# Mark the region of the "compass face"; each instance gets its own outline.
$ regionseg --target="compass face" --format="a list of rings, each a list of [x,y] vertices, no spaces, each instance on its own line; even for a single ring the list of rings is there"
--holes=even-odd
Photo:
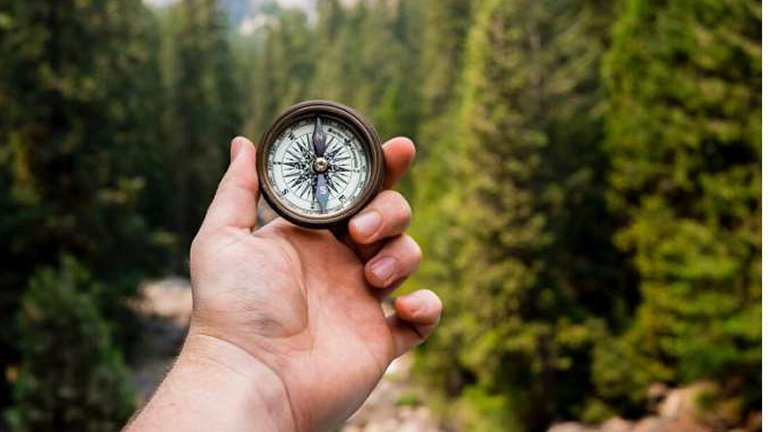
[[[318,115],[304,118],[289,125],[281,131],[267,153],[266,167],[268,180],[281,203],[292,211],[307,217],[320,217],[337,215],[347,210],[361,195],[369,179],[370,169],[370,158],[361,141],[354,131],[339,120],[326,115]],[[325,142],[322,153],[316,152],[315,143],[319,138]]]
[[[262,196],[279,215],[295,224],[309,228],[338,228],[371,201],[381,189],[385,172],[383,152],[378,134],[370,123],[353,109],[332,101],[313,100],[299,103],[287,109],[271,123],[260,140],[257,156],[257,168]]]

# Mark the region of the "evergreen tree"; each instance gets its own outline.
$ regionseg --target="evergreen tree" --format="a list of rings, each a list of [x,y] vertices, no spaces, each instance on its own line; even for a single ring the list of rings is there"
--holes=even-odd
[[[172,61],[164,65],[170,86],[171,115],[168,124],[168,145],[163,158],[173,186],[171,228],[178,235],[177,265],[185,266],[188,247],[202,220],[225,166],[228,153],[227,143],[240,131],[243,102],[240,98],[239,86],[235,81],[234,63],[228,39],[227,21],[216,0],[182,0],[170,13],[170,39],[165,43],[172,43],[171,55]]]
[[[265,39],[262,50],[256,62],[254,74],[257,78],[250,97],[250,112],[246,128],[251,136],[258,139],[271,120],[291,105],[309,98],[309,86],[315,70],[315,62],[318,42],[309,26],[305,12],[295,9],[283,9],[276,6],[268,15],[271,19],[267,24]]]
[[[23,229],[37,233],[36,238],[21,240],[14,250],[33,255],[24,257],[23,262],[51,262],[59,251],[78,253],[101,275],[117,274],[144,264],[148,228],[135,207],[146,181],[141,176],[147,148],[156,137],[157,130],[152,119],[158,114],[150,96],[158,90],[151,85],[157,74],[148,50],[148,15],[140,1],[87,3],[64,2],[13,2],[10,6],[12,28],[3,39],[3,72],[8,102],[4,142],[11,159],[13,174],[12,196],[30,213]],[[104,252],[118,249],[126,253],[123,260],[110,260]],[[82,50],[84,44],[89,44],[89,50]]]
[[[371,119],[384,139],[397,135],[415,134],[420,108],[418,85],[419,81],[418,59],[420,52],[421,5],[417,1],[407,0],[393,2],[382,0],[361,1],[347,7],[341,6],[338,1],[326,0],[319,4],[319,15],[315,45],[317,60],[315,73],[310,92],[311,97],[337,100],[353,107]]]
[[[384,137],[407,136],[415,139],[422,109],[421,86],[424,81],[425,70],[421,68],[421,59],[423,46],[424,10],[425,4],[419,0],[399,0],[395,6],[390,28],[393,51],[388,57],[378,60],[383,63],[392,63],[392,75],[384,80],[384,90],[380,99],[375,102],[375,115],[379,131]],[[379,51],[382,47],[375,47]]]
[[[459,138],[463,149],[454,157],[468,162],[458,174],[463,191],[443,207],[456,228],[446,231],[457,266],[452,275],[457,281],[441,292],[449,304],[464,305],[444,320],[440,331],[450,335],[437,340],[447,346],[428,346],[438,357],[448,350],[458,350],[457,363],[449,367],[459,370],[460,390],[483,414],[477,418],[488,427],[503,425],[526,430],[544,428],[556,417],[580,417],[590,392],[590,353],[625,306],[620,270],[609,240],[613,226],[606,220],[602,195],[605,160],[600,147],[602,116],[599,75],[601,55],[607,41],[605,30],[611,8],[603,1],[573,3],[559,0],[507,2],[492,0],[479,4],[468,42]]]
[[[467,32],[470,26],[472,13],[472,0],[427,0],[425,7],[425,21],[422,52],[424,56],[420,66],[423,71],[423,79],[421,83],[422,102],[422,115],[427,120],[421,124],[417,135],[419,144],[419,157],[424,158],[434,149],[442,149],[440,153],[447,154],[446,148],[455,149],[456,145],[450,144],[450,138],[456,136],[451,132],[456,130],[456,116],[455,109],[459,98],[460,88],[458,84],[463,66]]]
[[[460,367],[459,352],[455,348],[462,327],[452,318],[452,312],[465,307],[454,293],[460,283],[461,270],[456,261],[456,251],[460,246],[462,237],[456,222],[456,211],[462,209],[460,193],[463,187],[459,174],[461,170],[458,108],[467,32],[472,20],[473,1],[469,0],[428,0],[424,6],[426,23],[422,43],[423,56],[420,65],[422,81],[420,85],[422,102],[421,117],[416,137],[417,157],[412,173],[414,222],[410,232],[417,239],[424,253],[424,259],[419,270],[406,284],[405,289],[428,287],[435,289],[440,293],[447,312],[440,330],[432,335],[424,350],[417,352],[416,368],[424,373],[419,374],[441,394],[451,397],[458,396],[467,382],[469,373]]]
[[[107,432],[119,430],[135,407],[128,374],[119,352],[112,344],[107,324],[99,311],[97,301],[101,287],[93,282],[88,272],[72,258],[63,258],[59,268],[43,268],[34,274],[22,300],[20,319],[20,334],[21,362],[20,373],[14,392],[15,407],[7,413],[10,426],[17,431],[38,431]]]
[[[633,262],[640,279],[642,301],[632,326],[621,339],[601,350],[596,377],[605,396],[638,403],[647,386],[654,381],[677,383],[711,377],[727,383],[725,393],[748,391],[741,405],[760,406],[760,318],[761,314],[760,261],[760,163],[761,9],[758,0],[729,0],[710,2],[624,0],[614,32],[614,42],[605,64],[610,103],[607,148],[611,156],[612,207],[627,223],[616,240],[620,247],[633,254]],[[617,369],[607,368],[608,364],[634,365]]]
[[[458,194],[445,192],[461,190],[461,182],[456,178],[459,171],[459,122],[457,110],[460,91],[459,85],[466,42],[466,34],[471,22],[472,9],[470,0],[428,0],[424,7],[425,28],[421,43],[422,59],[419,64],[421,80],[419,84],[421,101],[420,119],[416,135],[417,155],[416,165],[412,171],[414,211],[416,215],[412,232],[428,256],[409,285],[450,286],[455,282],[453,249],[457,246],[449,241],[453,221],[446,215],[453,200]]]
[[[0,249],[0,258],[14,267],[0,278],[2,329],[2,367],[16,358],[16,326],[10,320],[18,306],[20,292],[35,266],[54,263],[62,252],[78,256],[97,278],[110,280],[114,289],[104,292],[103,305],[113,314],[124,313],[122,297],[134,289],[141,272],[156,268],[163,251],[155,240],[155,230],[141,213],[141,201],[148,184],[145,174],[147,149],[157,141],[157,127],[153,120],[159,116],[152,96],[158,93],[156,65],[151,48],[151,17],[140,0],[108,0],[99,2],[57,1],[7,1],[0,3],[0,103],[3,109],[0,143],[0,158],[4,213],[0,220],[0,230],[6,237]],[[124,324],[117,329],[123,339],[126,328]],[[115,259],[115,251],[120,251],[119,259]]]

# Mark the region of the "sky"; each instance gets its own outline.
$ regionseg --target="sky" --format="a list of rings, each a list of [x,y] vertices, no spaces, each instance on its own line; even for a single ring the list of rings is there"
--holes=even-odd
[[[261,6],[269,1],[274,1],[284,8],[300,8],[306,10],[311,17],[316,0],[223,0],[222,4],[228,15],[231,23],[237,27],[242,34],[250,34],[268,22],[270,18],[261,13]],[[145,4],[155,7],[166,7],[178,2],[180,0],[143,0]]]
[[[279,4],[285,7],[299,7],[303,8],[308,9],[314,4],[314,0],[276,0]],[[144,0],[144,3],[153,6],[161,7],[170,5],[179,1],[180,0]],[[240,0],[240,2],[245,3],[250,3],[255,6],[257,6],[264,2],[261,0]]]

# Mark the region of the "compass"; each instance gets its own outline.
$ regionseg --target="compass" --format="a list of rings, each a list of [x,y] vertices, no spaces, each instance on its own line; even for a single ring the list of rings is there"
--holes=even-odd
[[[341,225],[368,204],[381,189],[384,175],[384,159],[379,136],[373,126],[362,116],[351,108],[332,101],[314,100],[300,103],[291,107],[274,120],[266,130],[260,141],[257,156],[257,171],[262,195],[278,214],[293,223],[308,228],[327,228]]]

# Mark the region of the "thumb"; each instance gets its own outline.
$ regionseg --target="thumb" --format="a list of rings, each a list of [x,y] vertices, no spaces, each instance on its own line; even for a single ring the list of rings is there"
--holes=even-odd
[[[230,227],[251,230],[257,222],[257,203],[259,198],[258,177],[256,171],[256,152],[253,143],[245,137],[237,137],[231,142],[230,157],[230,164],[220,183],[214,198],[208,210],[204,221],[201,230],[214,230],[225,227]]]

